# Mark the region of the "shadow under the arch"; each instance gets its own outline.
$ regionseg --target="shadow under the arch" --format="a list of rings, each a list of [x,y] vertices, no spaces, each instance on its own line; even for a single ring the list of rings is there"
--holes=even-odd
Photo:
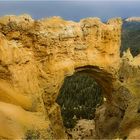
[[[95,66],[87,65],[86,66],[78,67],[74,70],[77,72],[84,73],[86,73],[95,79],[95,81],[99,84],[102,89],[102,91],[105,97],[111,101],[112,97],[113,83],[114,80],[115,82],[115,77],[110,73],[109,73],[103,69],[98,67],[99,66]]]

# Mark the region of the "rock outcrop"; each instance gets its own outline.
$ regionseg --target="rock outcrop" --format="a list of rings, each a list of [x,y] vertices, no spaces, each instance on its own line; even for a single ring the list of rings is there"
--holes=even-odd
[[[124,134],[130,135],[129,132],[124,131],[128,124],[133,123],[133,118],[129,118],[129,122],[126,122],[131,109],[132,100],[138,92],[138,84],[139,75],[138,58],[127,58],[124,56],[122,60],[120,57],[121,31],[122,20],[118,18],[109,20],[106,24],[101,22],[99,18],[89,18],[83,19],[78,23],[71,21],[65,21],[59,17],[55,17],[38,20],[33,20],[29,15],[23,15],[21,16],[6,16],[0,18],[0,115],[0,138],[36,138],[40,139],[55,138],[67,138],[62,120],[59,106],[55,101],[66,76],[70,76],[77,71],[87,72],[100,84],[103,90],[106,101],[103,105],[97,109],[95,121],[96,134],[97,138],[107,138],[124,137]]]
[[[82,119],[80,121],[79,119],[75,127],[71,129],[67,129],[68,138],[71,139],[94,139],[96,138],[95,133],[95,125],[94,120],[90,120]]]
[[[140,17],[131,17],[124,20],[127,22],[140,22]]]

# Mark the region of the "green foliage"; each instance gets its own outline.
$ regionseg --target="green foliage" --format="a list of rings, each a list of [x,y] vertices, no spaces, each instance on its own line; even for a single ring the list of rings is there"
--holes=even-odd
[[[75,126],[77,120],[81,118],[86,119],[92,119],[94,118],[95,108],[102,103],[102,99],[103,99],[101,92],[101,88],[99,86],[92,77],[86,74],[77,73],[70,77],[66,78],[64,83],[60,91],[60,93],[57,99],[57,103],[61,106],[61,111],[65,127],[72,128]]]
[[[132,55],[135,56],[140,53],[140,22],[124,22],[122,29],[122,39],[121,52],[122,52],[126,50],[128,49],[126,48],[130,48]]]

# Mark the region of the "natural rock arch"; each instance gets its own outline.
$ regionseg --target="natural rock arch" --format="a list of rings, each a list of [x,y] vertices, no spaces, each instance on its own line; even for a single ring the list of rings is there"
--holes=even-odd
[[[80,72],[84,73],[88,73],[90,76],[94,78],[96,82],[100,85],[103,90],[102,90],[104,95],[107,99],[108,105],[112,106],[114,101],[113,98],[112,93],[113,93],[115,78],[112,74],[105,71],[95,66],[90,66],[85,65],[85,66],[75,68],[73,72],[72,73]],[[63,75],[63,80],[61,80],[58,84],[56,91],[53,97],[51,96],[50,98],[46,97],[46,95],[43,99],[46,104],[46,107],[50,107],[50,109],[48,108],[45,109],[50,110],[50,116],[49,116],[51,121],[53,125],[55,130],[54,130],[56,134],[59,134],[56,137],[60,138],[60,134],[62,134],[61,130],[64,130],[63,125],[64,124],[62,124],[58,126],[58,122],[62,122],[60,114],[61,114],[60,109],[60,108],[55,101],[56,101],[60,89],[63,84],[64,79],[68,76]],[[51,97],[51,101],[54,101],[52,102],[48,105],[49,101],[48,102],[47,98],[50,99]],[[52,116],[53,113],[51,112],[54,112],[54,115]],[[53,117],[56,116],[58,117]],[[56,75],[55,77],[57,77]],[[119,117],[118,119],[120,119]],[[56,128],[55,126],[56,124]],[[62,78],[62,75],[61,76]]]
[[[91,18],[83,19],[78,23],[71,21],[65,21],[59,17],[55,17],[38,20],[33,20],[29,15],[24,15],[20,16],[7,16],[0,18],[0,88],[1,120],[5,120],[6,124],[5,129],[7,131],[2,131],[0,126],[0,137],[5,138],[25,138],[33,136],[37,138],[64,138],[66,137],[63,126],[60,113],[60,108],[55,102],[60,89],[66,76],[71,75],[76,71],[83,70],[91,74],[94,74],[95,79],[101,84],[104,89],[107,100],[105,105],[96,112],[96,122],[98,125],[96,128],[98,138],[112,138],[117,133],[127,105],[128,101],[129,90],[123,85],[121,83],[119,79],[119,72],[123,74],[123,71],[119,70],[122,65],[122,60],[120,59],[121,27],[122,21],[118,18],[109,20],[106,24],[101,22],[99,18]],[[120,92],[126,89],[128,90],[124,97]],[[14,124],[10,124],[6,118],[8,116]],[[11,112],[9,115],[7,108],[10,108]],[[0,122],[1,126],[3,126],[3,122]],[[16,127],[13,132],[12,127]],[[8,132],[9,136],[5,133]],[[111,131],[113,127],[114,131]],[[35,132],[38,135],[34,135]]]
[[[124,114],[122,110],[114,104],[116,101],[116,99],[114,99],[113,95],[112,95],[115,89],[115,84],[117,80],[117,78],[110,73],[96,66],[85,65],[85,66],[75,68],[73,74],[69,75],[70,76],[78,72],[79,74],[79,71],[82,75],[82,73],[86,73],[92,77],[98,84],[102,90],[102,95],[103,93],[104,98],[106,98],[106,100],[104,104],[99,108],[99,112],[97,107],[95,122],[96,120],[95,126],[96,124],[96,129],[98,137],[99,138],[111,138],[113,134],[114,137],[114,135],[118,129],[119,124],[121,120],[121,118]],[[112,121],[110,116],[113,111],[117,114],[116,120],[113,120],[114,122],[116,126],[114,124],[110,124],[107,126],[103,127],[104,124],[110,123],[110,119]],[[53,124],[53,126],[55,126],[57,121],[60,120],[60,116],[56,115],[54,115],[59,117],[57,118],[55,118],[50,116],[50,119]],[[60,134],[60,131],[61,130],[65,129],[61,126],[54,127],[58,129],[58,130],[54,130],[56,133]],[[103,113],[105,118],[100,117],[102,118],[99,119],[98,117],[102,114],[103,116]],[[60,94],[58,89],[58,91],[56,95],[56,99],[59,94]],[[64,83],[62,82],[59,87],[61,88],[63,84]],[[63,82],[65,80],[64,79],[68,76],[64,76]],[[55,105],[59,108],[57,104],[55,102]],[[61,115],[61,111],[58,109],[59,111],[56,112],[60,112]],[[112,132],[112,126],[113,127],[114,127],[113,130]],[[110,133],[108,133],[108,130],[110,130]],[[105,113],[105,111],[107,112],[109,113]],[[59,137],[59,134],[58,136],[55,137]],[[112,110],[111,111],[111,112],[108,111]],[[51,111],[50,115],[52,113]],[[119,122],[116,122],[117,120]],[[56,131],[60,130],[58,132]],[[103,120],[104,119],[106,120]],[[62,123],[62,120],[61,121]]]

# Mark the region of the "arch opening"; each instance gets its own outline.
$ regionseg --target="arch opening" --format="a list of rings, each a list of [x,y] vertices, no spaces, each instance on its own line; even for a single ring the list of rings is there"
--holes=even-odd
[[[75,74],[65,79],[64,83],[61,88],[59,94],[57,98],[57,103],[60,105],[61,109],[61,113],[63,120],[64,126],[67,128],[73,128],[78,120],[83,119],[87,119],[89,120],[94,119],[96,107],[97,107],[102,104],[103,100],[102,87],[97,83],[93,77],[84,72],[76,72]]]

